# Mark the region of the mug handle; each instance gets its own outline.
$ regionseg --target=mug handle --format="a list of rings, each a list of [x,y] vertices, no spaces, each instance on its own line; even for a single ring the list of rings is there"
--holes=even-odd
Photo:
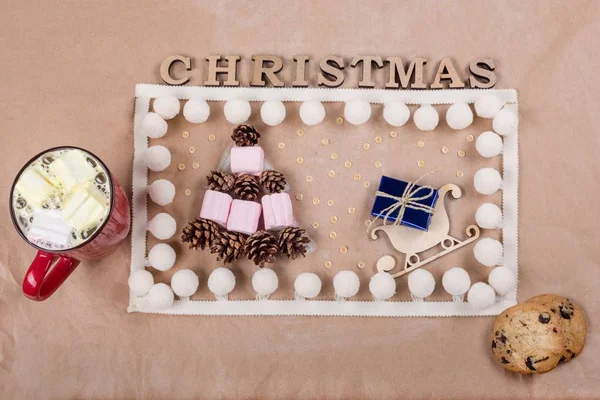
[[[37,301],[42,301],[50,297],[75,269],[78,265],[80,261],[66,255],[57,255],[39,250],[32,262],[25,276],[22,287],[24,295],[30,299]]]

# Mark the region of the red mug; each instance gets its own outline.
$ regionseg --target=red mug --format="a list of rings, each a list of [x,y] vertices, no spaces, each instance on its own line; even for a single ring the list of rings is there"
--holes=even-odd
[[[130,206],[125,192],[103,162],[97,156],[86,150],[71,146],[60,146],[41,152],[27,162],[17,175],[12,185],[10,193],[10,212],[13,223],[22,238],[38,251],[24,278],[22,289],[25,296],[36,301],[42,301],[50,297],[75,269],[82,259],[99,259],[113,252],[119,243],[125,239],[130,229]],[[35,162],[50,153],[62,150],[79,150],[98,164],[105,174],[110,192],[108,213],[101,225],[87,238],[81,243],[73,247],[57,250],[52,250],[42,247],[28,239],[26,234],[18,222],[16,214],[14,196],[15,187],[23,172]]]

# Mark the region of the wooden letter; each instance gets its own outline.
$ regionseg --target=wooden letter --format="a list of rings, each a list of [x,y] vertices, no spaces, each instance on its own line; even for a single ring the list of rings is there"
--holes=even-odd
[[[190,80],[189,76],[179,79],[177,79],[171,76],[171,67],[177,62],[182,62],[187,70],[191,70],[191,58],[179,55],[174,55],[166,58],[161,64],[160,69],[160,73],[161,77],[166,84],[171,85],[182,85],[186,83]]]
[[[471,88],[477,88],[486,89],[494,87],[497,81],[496,75],[493,71],[495,70],[495,65],[493,59],[489,58],[480,58],[482,59],[477,59],[471,62],[469,68],[470,72],[472,75],[469,79],[469,83]],[[477,80],[475,77],[481,78],[481,80]]]
[[[302,56],[293,56],[293,59],[296,64],[296,79],[292,83],[292,87],[307,87],[308,83],[305,78],[305,65],[309,60],[309,56],[300,55]]]
[[[222,57],[219,55],[207,56],[208,68],[207,80],[203,83],[207,86],[220,86],[220,81],[216,78],[220,74],[227,74],[227,79],[223,82],[224,86],[239,86],[240,82],[237,79],[237,64],[240,60],[240,56],[226,56],[227,66],[223,66],[219,67],[218,64]]]
[[[362,62],[363,64],[362,74],[362,78],[359,82],[359,87],[373,88],[375,85],[372,79],[372,68],[373,62],[377,68],[383,68],[383,63],[381,57],[377,56],[358,56],[353,59],[351,63],[351,67],[355,67],[357,65]]]
[[[254,86],[265,86],[266,82],[263,78],[263,74],[267,78],[274,87],[281,87],[285,84],[276,76],[276,73],[280,72],[283,66],[281,57],[270,55],[259,55],[251,57],[254,61],[254,69],[253,78],[249,85]],[[267,67],[263,64],[266,62],[272,64]]]
[[[389,88],[398,88],[400,83],[402,89],[408,89],[412,75],[414,74],[414,82],[411,86],[411,89],[426,89],[427,85],[423,82],[424,66],[428,61],[424,58],[416,57],[411,60],[407,69],[405,71],[401,57],[389,57],[385,60],[389,65],[389,80],[384,87]]]
[[[320,86],[337,87],[343,84],[345,78],[343,73],[344,65],[344,61],[342,57],[334,56],[326,56],[320,60],[319,67],[320,65],[321,73],[318,77],[318,85]]]
[[[448,88],[464,88],[464,85],[450,58],[443,58],[440,62],[437,73],[433,82],[430,86],[431,89],[442,89],[444,86],[442,82],[448,80],[450,81]]]

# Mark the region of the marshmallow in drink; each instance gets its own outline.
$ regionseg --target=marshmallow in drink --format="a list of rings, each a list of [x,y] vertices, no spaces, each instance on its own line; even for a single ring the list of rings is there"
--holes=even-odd
[[[62,210],[62,216],[65,221],[78,231],[84,231],[95,226],[105,217],[108,206],[107,201],[102,192],[93,185],[89,183],[76,187],[69,197],[65,201]]]
[[[61,183],[66,191],[68,192],[76,186],[82,183],[89,181],[94,178],[97,172],[95,170],[93,166],[88,163],[83,153],[79,151],[67,151],[49,165],[50,170]]]
[[[24,199],[35,208],[40,208],[43,201],[47,199],[51,193],[55,191],[57,188],[41,168],[33,167],[25,170],[21,175],[16,184],[16,188]]]
[[[33,212],[33,220],[27,235],[27,239],[34,243],[40,241],[48,242],[55,245],[66,247],[69,244],[72,227],[64,221],[59,212],[54,210],[41,210]]]

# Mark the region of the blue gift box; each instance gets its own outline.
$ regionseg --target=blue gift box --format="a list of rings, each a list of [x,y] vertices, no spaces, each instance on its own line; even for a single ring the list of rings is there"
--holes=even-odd
[[[427,231],[429,226],[432,215],[426,211],[406,207],[400,224],[409,227],[425,231]],[[400,210],[400,206],[388,214],[385,210],[398,202],[399,200],[380,196],[376,196],[372,209],[371,215],[384,221],[387,213],[387,224],[392,224],[397,220]],[[378,191],[400,198],[402,197],[409,182],[399,180],[382,175],[380,182]],[[426,206],[434,208],[438,197],[438,190],[434,189],[432,195],[425,199],[414,201],[420,205]],[[424,188],[415,193],[414,197],[419,197],[426,196],[431,190]],[[415,185],[413,191],[423,186]]]

